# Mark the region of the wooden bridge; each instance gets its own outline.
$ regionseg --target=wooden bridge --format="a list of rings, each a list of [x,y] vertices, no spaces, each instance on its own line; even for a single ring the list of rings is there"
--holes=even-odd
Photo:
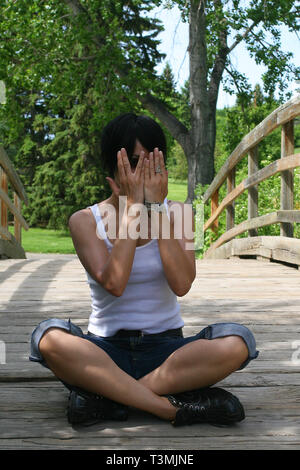
[[[128,422],[107,421],[88,427],[69,426],[65,414],[68,392],[49,370],[28,361],[30,334],[38,322],[50,317],[70,318],[86,331],[90,307],[90,296],[84,269],[75,255],[46,255],[26,253],[26,258],[6,255],[0,262],[0,449],[104,449],[108,450],[131,449],[167,450],[236,449],[300,449],[300,311],[300,270],[300,255],[299,240],[292,238],[293,224],[299,222],[299,218],[291,203],[293,169],[300,166],[299,155],[293,152],[291,123],[300,112],[300,101],[298,97],[283,105],[245,138],[220,171],[205,195],[205,202],[212,199],[212,214],[205,227],[214,226],[221,211],[227,209],[227,231],[215,243],[202,260],[197,260],[197,276],[189,293],[179,300],[185,324],[184,335],[192,335],[211,322],[236,321],[249,327],[255,334],[260,356],[243,370],[233,374],[218,384],[236,394],[245,406],[246,420],[232,427],[216,427],[208,425],[197,425],[177,428],[148,414],[132,409]],[[265,217],[257,214],[257,184],[277,171],[282,173],[282,190],[281,207]],[[257,169],[258,156],[257,147],[259,141],[278,126],[282,126],[282,158],[262,171]],[[249,219],[238,226],[234,226],[233,200],[247,188],[249,195]],[[233,169],[239,160],[249,153],[249,177],[235,188]],[[279,237],[258,237],[255,230],[269,223],[281,223],[282,233]],[[227,181],[228,194],[219,205],[217,196],[220,186]],[[8,209],[13,210],[4,196],[3,185],[0,197]],[[246,231],[250,236],[246,238],[234,238]],[[1,228],[1,236],[8,237],[8,230]]]

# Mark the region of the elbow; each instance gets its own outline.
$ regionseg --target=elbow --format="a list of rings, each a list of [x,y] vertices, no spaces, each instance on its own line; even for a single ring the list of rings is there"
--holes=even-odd
[[[124,289],[123,290],[120,286],[120,282],[119,284],[103,277],[102,272],[100,272],[97,276],[97,281],[107,292],[116,297],[120,297],[123,293]]]
[[[173,290],[175,294],[179,297],[182,297],[186,295],[190,290],[192,286],[193,282],[195,278],[195,274],[192,278],[185,283],[182,283],[179,285],[174,289]]]
[[[190,291],[192,284],[193,283],[188,283],[190,284],[182,285],[180,286],[175,289],[174,288],[174,292],[178,297],[182,297],[184,296]]]
[[[116,297],[122,297],[120,296],[124,293],[121,291],[116,289],[112,289],[107,291],[112,295]]]
[[[177,296],[178,297],[182,297],[186,295],[189,291],[191,287],[190,285],[189,287],[184,289],[180,288],[182,289],[176,289],[178,290],[174,291]]]
[[[104,287],[107,291],[108,292],[112,295],[116,297],[121,297],[123,293],[123,290],[120,289],[116,286],[106,286],[108,287]]]

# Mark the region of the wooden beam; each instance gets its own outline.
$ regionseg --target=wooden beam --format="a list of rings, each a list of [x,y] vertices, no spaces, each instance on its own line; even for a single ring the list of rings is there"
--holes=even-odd
[[[293,170],[286,170],[281,172],[281,210],[292,210],[294,206],[294,179]],[[294,124],[293,120],[282,126],[281,143],[281,158],[284,159],[289,155],[294,154]],[[280,232],[281,236],[293,237],[293,233],[294,229],[293,224],[285,223],[281,224]]]
[[[0,189],[0,200],[1,198],[3,202],[4,200],[5,205],[12,213],[18,220],[25,230],[27,230],[30,228],[21,214],[18,208],[15,207],[15,206],[4,191]]]
[[[256,218],[258,215],[258,185],[254,185],[248,189],[248,219]],[[258,146],[257,146],[249,150],[248,159],[248,177],[250,177],[258,171]],[[247,231],[250,237],[257,236],[258,234],[257,229]]]
[[[264,138],[278,127],[295,118],[300,114],[300,96],[296,96],[275,110],[248,134],[244,137],[240,143],[231,154],[228,158],[215,177],[213,181],[203,196],[203,202],[206,203],[216,191],[224,182],[230,172],[245,155]]]
[[[243,222],[227,232],[220,236],[218,240],[212,244],[206,253],[210,253],[217,248],[221,246],[228,241],[245,232],[252,229],[255,229],[273,224],[285,222],[290,223],[300,223],[300,210],[280,210],[275,212],[274,212],[249,220]]]
[[[227,206],[246,190],[250,188],[273,175],[284,170],[289,169],[295,168],[300,166],[300,153],[288,156],[283,159],[279,159],[260,170],[241,182],[233,191],[226,196],[217,208],[213,216],[211,216],[204,226],[204,231],[208,229],[213,222]]]
[[[19,244],[21,245],[21,233],[22,235],[21,229],[21,225],[18,217],[15,214],[14,219],[14,235]],[[21,214],[21,203],[20,199],[17,194],[17,193],[14,192],[14,205],[18,212]]]
[[[226,243],[213,251],[208,256],[205,252],[204,259],[221,259],[245,255],[261,256],[261,257],[293,264],[300,266],[300,240],[295,238],[276,236],[261,236],[257,237],[253,237],[234,239]]]
[[[0,166],[2,166],[4,170],[7,175],[10,182],[20,198],[27,205],[28,205],[28,201],[26,193],[22,183],[12,163],[6,153],[3,147],[3,146],[0,145]]]
[[[234,227],[234,219],[235,213],[234,202],[233,202],[226,207],[226,231],[227,231]],[[235,186],[235,167],[229,174],[227,178],[227,194],[229,194],[234,190]]]
[[[0,223],[0,236],[5,239],[7,240],[11,240],[12,235],[10,233],[7,229],[8,228],[3,227]]]
[[[3,228],[7,230],[8,224],[8,210],[7,205],[6,198],[8,198],[7,194],[8,192],[8,181],[7,176],[4,170],[0,167],[0,198],[2,199],[1,204],[0,224]]]
[[[218,208],[218,206],[219,191],[218,190],[212,195],[211,202],[211,215],[212,217],[217,210]],[[217,233],[218,231],[218,218],[216,217],[211,227],[214,232]]]

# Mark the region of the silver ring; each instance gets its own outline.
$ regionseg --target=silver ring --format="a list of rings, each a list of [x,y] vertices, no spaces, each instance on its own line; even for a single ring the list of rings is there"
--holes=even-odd
[[[155,168],[155,173],[162,173],[161,169],[162,168],[158,165],[156,169]]]

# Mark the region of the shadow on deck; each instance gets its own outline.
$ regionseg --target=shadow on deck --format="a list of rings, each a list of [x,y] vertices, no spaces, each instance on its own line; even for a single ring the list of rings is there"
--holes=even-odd
[[[300,449],[299,403],[300,365],[300,319],[299,310],[300,292],[299,287],[300,271],[291,267],[265,261],[232,259],[228,260],[198,260],[197,265],[197,277],[190,292],[179,300],[185,324],[184,335],[194,334],[208,324],[225,321],[237,321],[249,327],[255,334],[260,356],[245,369],[237,372],[218,384],[231,391],[239,397],[245,408],[246,420],[232,427],[221,428],[208,425],[196,425],[177,428],[155,417],[137,410],[131,410],[129,420],[125,422],[104,422],[88,427],[73,427],[68,424],[65,413],[68,393],[47,369],[28,361],[30,334],[38,322],[51,317],[70,318],[86,332],[90,306],[90,296],[84,270],[75,255],[39,255],[27,254],[27,260],[1,260],[0,268],[0,449],[104,449],[108,450],[143,449],[160,450],[243,449]]]

